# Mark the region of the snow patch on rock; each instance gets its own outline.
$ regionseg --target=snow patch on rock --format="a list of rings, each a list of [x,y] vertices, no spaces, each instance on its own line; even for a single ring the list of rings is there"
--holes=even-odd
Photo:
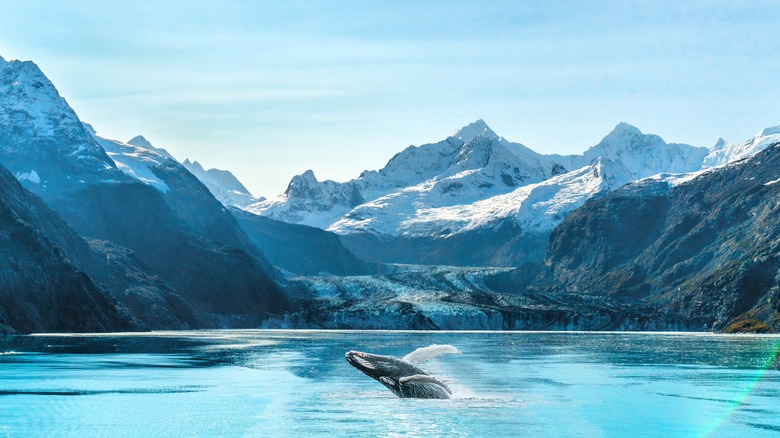
[[[774,180],[764,183],[764,186],[769,186],[774,185],[780,183],[780,179],[775,179],[777,180]]]
[[[41,184],[41,178],[35,170],[31,170],[30,172],[26,172],[16,173],[15,176],[19,181],[28,181],[35,184]]]

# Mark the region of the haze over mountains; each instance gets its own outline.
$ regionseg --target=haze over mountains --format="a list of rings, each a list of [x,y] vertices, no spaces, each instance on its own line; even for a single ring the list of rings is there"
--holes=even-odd
[[[229,171],[203,168],[197,161],[179,161],[140,135],[126,142],[109,138],[82,122],[35,63],[0,60],[0,231],[0,287],[0,331],[100,331],[167,328],[260,327],[562,329],[780,330],[778,299],[778,197],[780,128],[768,128],[743,143],[730,144],[720,139],[711,149],[669,142],[623,122],[581,155],[545,155],[499,136],[480,119],[436,143],[408,147],[390,159],[385,167],[345,182],[318,181],[311,170],[292,178],[285,193],[272,199],[255,198]]]

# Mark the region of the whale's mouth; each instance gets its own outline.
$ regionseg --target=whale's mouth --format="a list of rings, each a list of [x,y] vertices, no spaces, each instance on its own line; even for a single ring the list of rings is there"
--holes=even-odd
[[[363,373],[372,378],[377,380],[381,377],[385,376],[398,378],[397,375],[401,375],[405,373],[399,369],[399,365],[404,366],[406,365],[398,358],[394,356],[387,356],[361,352],[357,351],[349,351],[346,355],[346,359],[348,363]],[[413,368],[410,364],[408,366]]]
[[[367,369],[368,370],[375,370],[376,368],[368,359],[368,355],[365,353],[354,351],[350,351],[346,353],[346,359],[348,363],[357,368],[361,370]]]

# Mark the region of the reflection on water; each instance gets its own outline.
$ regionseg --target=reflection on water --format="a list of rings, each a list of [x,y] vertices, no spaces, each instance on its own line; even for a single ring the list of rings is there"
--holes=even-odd
[[[205,331],[114,335],[32,336],[0,338],[0,436],[347,436],[776,436],[780,430],[780,337],[663,334],[571,333],[470,333],[279,331]],[[401,399],[347,364],[343,354],[350,349],[400,356],[434,343],[455,345],[463,355],[443,355],[421,367],[450,383],[454,397],[450,400]]]

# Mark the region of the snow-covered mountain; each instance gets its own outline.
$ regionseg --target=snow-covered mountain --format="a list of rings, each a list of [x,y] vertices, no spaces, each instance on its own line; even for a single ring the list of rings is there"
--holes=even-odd
[[[599,143],[580,155],[542,155],[519,143],[513,143],[497,135],[481,119],[456,131],[444,141],[406,149],[391,159],[382,170],[363,172],[359,178],[343,183],[330,181],[318,182],[310,170],[294,178],[284,195],[247,207],[247,211],[284,221],[321,227],[343,235],[368,233],[388,237],[443,237],[495,226],[498,221],[512,220],[524,228],[550,230],[569,212],[597,194],[616,189],[625,183],[661,172],[691,172],[699,169],[708,149],[679,144],[667,144],[660,137],[643,133],[631,125],[621,123]]]
[[[494,134],[481,119],[440,142],[417,147],[411,146],[393,157],[384,168],[377,171],[365,171],[357,179],[342,183],[331,181],[318,181],[311,170],[294,177],[283,195],[247,207],[248,211],[287,222],[327,228],[359,205],[384,198],[383,205],[387,202],[441,207],[471,202],[509,192],[517,187],[544,180],[546,171],[533,152],[521,145],[510,143]],[[412,191],[427,198],[423,204],[418,203]],[[400,209],[409,210],[407,205],[396,205]],[[412,190],[398,198],[407,189]]]
[[[746,142],[734,145],[720,141],[711,149],[667,142],[657,135],[643,133],[634,126],[621,122],[598,143],[579,155],[540,154],[522,144],[509,141],[498,135],[481,119],[456,131],[444,141],[407,148],[390,159],[385,167],[376,171],[365,171],[357,178],[346,182],[318,181],[311,170],[293,178],[284,194],[246,207],[247,211],[281,221],[318,227],[340,234],[347,247],[361,257],[384,262],[478,264],[479,260],[449,259],[444,255],[447,251],[461,255],[471,245],[488,256],[491,252],[514,251],[537,255],[529,258],[517,252],[504,260],[527,261],[537,258],[545,236],[572,211],[590,199],[612,191],[629,182],[651,177],[676,184],[690,180],[708,169],[752,155],[780,137],[780,128],[768,128]],[[490,239],[510,240],[516,243],[498,248],[496,243],[482,245]],[[523,247],[522,241],[536,241],[534,248]]]
[[[584,205],[565,219],[549,237],[545,263],[562,289],[584,295],[621,296],[674,309],[687,319],[702,321],[697,325],[717,330],[772,332],[780,330],[780,218],[780,139],[775,139],[753,156],[701,172],[697,177],[681,183],[669,184],[661,178],[632,183]],[[772,130],[764,130],[759,137],[770,137]],[[746,144],[761,143],[750,140]]]
[[[153,169],[166,163],[176,162],[169,154],[163,155],[155,148],[151,148],[141,142],[136,143],[144,146],[138,146],[105,137],[97,133],[91,125],[85,123],[84,125],[87,130],[112,159],[119,170],[129,176],[155,188],[164,193],[169,190],[169,186],[154,173]],[[136,137],[135,140],[143,137]]]
[[[634,179],[639,179],[660,173],[686,173],[700,169],[708,150],[702,147],[694,147],[685,144],[667,143],[659,136],[651,134],[643,134],[639,129],[626,123],[620,123],[598,144],[590,148],[582,156],[587,161],[599,158],[605,158],[622,163],[631,173]]]
[[[389,236],[420,237],[428,236],[441,237],[495,226],[497,222],[511,217],[525,229],[549,231],[568,213],[596,194],[613,190],[632,180],[631,174],[621,163],[599,158],[588,166],[535,183],[526,185],[511,191],[482,199],[467,199],[462,203],[455,204],[449,199],[440,199],[448,196],[448,192],[437,190],[434,183],[425,182],[360,205],[330,226],[329,230],[341,234],[350,234],[358,232]],[[423,199],[428,201],[427,206],[420,205]]]
[[[32,61],[8,61],[0,58],[0,162],[14,174],[26,188],[41,196],[79,188],[106,181],[129,181],[127,177],[117,169],[114,163],[88,132],[74,112],[67,104],[50,81]]]
[[[710,150],[708,154],[703,161],[702,168],[705,169],[715,167],[746,158],[751,156],[764,149],[770,145],[780,141],[780,126],[776,126],[765,129],[746,141],[738,144],[731,144],[721,138],[716,143]]]
[[[226,206],[230,206],[243,208],[258,202],[265,200],[265,198],[255,198],[249,191],[230,171],[217,169],[213,169],[205,170],[198,161],[191,162],[188,158],[181,164],[191,173],[199,179],[220,202]]]
[[[168,190],[167,185],[156,175],[152,169],[165,164],[179,166],[178,162],[166,149],[156,147],[144,137],[139,135],[126,142],[109,138],[97,133],[89,124],[85,124],[87,131],[93,135],[99,144],[113,160],[119,170],[131,177],[156,188],[164,193]],[[215,169],[206,170],[196,161],[192,162],[187,158],[181,165],[203,183],[213,196],[224,205],[242,208],[261,201],[266,198],[256,198],[246,188],[230,171]]]

